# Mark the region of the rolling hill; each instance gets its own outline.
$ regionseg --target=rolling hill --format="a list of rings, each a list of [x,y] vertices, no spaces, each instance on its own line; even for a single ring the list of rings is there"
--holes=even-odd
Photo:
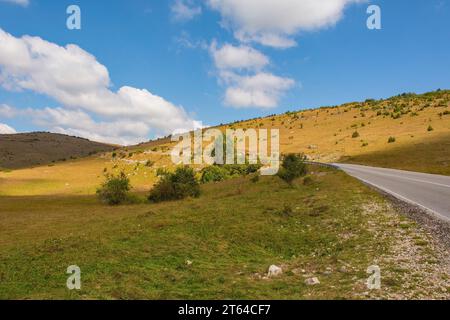
[[[363,102],[354,102],[341,105],[308,110],[288,112],[284,114],[235,122],[217,127],[223,131],[227,129],[280,129],[280,149],[282,153],[304,153],[310,160],[322,162],[343,162],[385,167],[430,173],[450,175],[450,90],[439,90],[423,94],[406,93],[386,99],[378,100],[369,99]],[[174,145],[167,140],[161,140],[157,149],[165,150]],[[143,144],[131,149],[142,150],[155,147],[155,141],[150,144]]]
[[[11,169],[23,168],[49,164],[55,162],[84,157],[100,152],[110,151],[116,148],[114,146],[90,141],[86,139],[59,134],[40,132],[34,133],[8,134],[0,135],[0,168]]]

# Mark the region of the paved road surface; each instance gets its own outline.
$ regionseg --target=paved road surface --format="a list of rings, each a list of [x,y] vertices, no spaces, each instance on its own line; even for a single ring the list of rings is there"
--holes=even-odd
[[[420,173],[399,170],[370,167],[357,165],[343,164],[334,164],[352,176],[384,191],[402,200],[415,204],[432,212],[447,220],[450,220],[450,176],[444,176]]]

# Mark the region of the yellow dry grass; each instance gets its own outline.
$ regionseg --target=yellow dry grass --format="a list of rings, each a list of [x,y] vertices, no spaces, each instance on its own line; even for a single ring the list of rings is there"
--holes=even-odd
[[[450,90],[426,93],[422,95],[407,94],[384,100],[349,103],[340,106],[293,112],[229,124],[217,127],[223,131],[227,129],[280,129],[280,149],[282,153],[305,153],[310,160],[322,162],[350,162],[409,170],[450,175]],[[174,144],[164,139],[159,146],[168,149]],[[390,137],[395,137],[395,143],[387,143]],[[359,137],[352,137],[356,131]]]

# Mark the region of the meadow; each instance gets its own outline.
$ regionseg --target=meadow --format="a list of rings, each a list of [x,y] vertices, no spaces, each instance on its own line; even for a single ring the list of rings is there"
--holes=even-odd
[[[339,299],[448,297],[449,277],[433,239],[415,223],[401,216],[379,195],[343,173],[329,169],[311,167],[308,179],[298,179],[292,187],[277,177],[263,177],[256,183],[245,177],[203,185],[201,198],[157,204],[142,203],[111,207],[104,205],[92,194],[70,194],[24,195],[30,191],[24,188],[22,194],[0,196],[0,298],[5,299],[311,299]],[[66,288],[66,268],[71,265],[79,265],[82,273],[82,289],[71,291]],[[367,268],[376,263],[382,270],[382,290],[369,291],[366,286]],[[273,264],[283,267],[283,274],[275,278],[266,277],[268,267]],[[304,280],[316,276],[321,284],[314,286],[306,285]],[[146,194],[135,190],[136,196],[144,199]]]

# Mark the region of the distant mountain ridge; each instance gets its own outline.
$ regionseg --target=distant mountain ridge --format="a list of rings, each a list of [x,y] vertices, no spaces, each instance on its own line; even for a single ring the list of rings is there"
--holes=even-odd
[[[105,152],[115,150],[115,146],[92,141],[82,138],[46,132],[35,132],[31,133],[7,134],[0,135],[0,168],[9,169],[16,169],[49,164],[59,161],[64,161],[76,158],[85,157],[100,152]]]

